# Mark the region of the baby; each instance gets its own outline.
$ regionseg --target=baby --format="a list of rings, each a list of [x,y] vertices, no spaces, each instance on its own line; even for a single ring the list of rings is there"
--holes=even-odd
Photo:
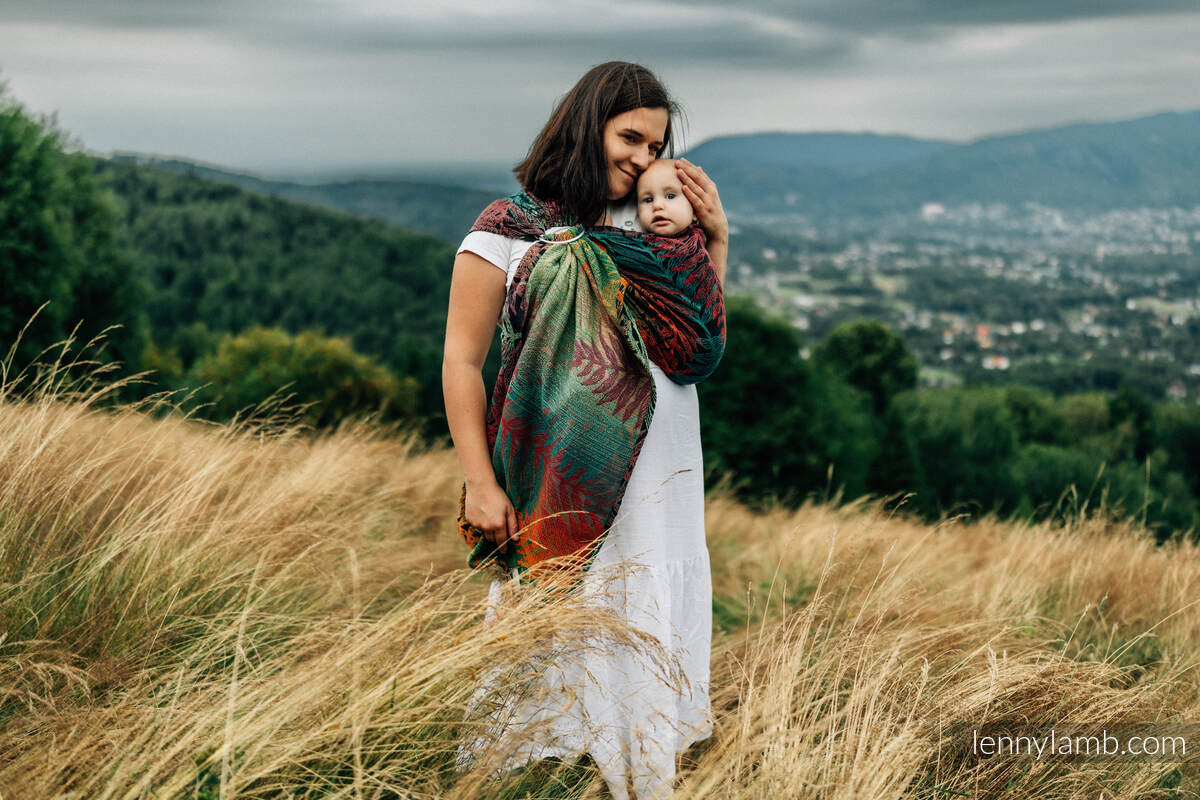
[[[676,173],[675,159],[657,159],[651,163],[638,179],[636,190],[636,196],[639,221],[646,232],[664,236],[673,236],[683,231],[695,221],[693,209],[683,193],[681,185]]]

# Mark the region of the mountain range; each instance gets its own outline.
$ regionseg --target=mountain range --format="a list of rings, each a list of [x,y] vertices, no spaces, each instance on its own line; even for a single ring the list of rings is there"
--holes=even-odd
[[[893,213],[916,213],[925,202],[952,205],[971,203],[1037,204],[1086,211],[1144,207],[1194,206],[1200,204],[1200,111],[1163,113],[1120,122],[1074,124],[1042,130],[986,137],[966,143],[869,133],[758,133],[709,139],[685,153],[715,179],[730,218],[743,222],[784,219],[797,215],[821,218],[869,217]],[[426,170],[419,180],[367,177],[315,183],[257,177],[185,161],[120,153],[112,158],[193,174],[264,193],[373,218],[454,241],[460,238],[483,208],[502,191],[495,188],[499,165],[480,171],[476,181],[466,172],[455,174],[459,187],[431,181]]]
[[[915,211],[924,203],[1035,203],[1067,209],[1092,210],[1138,207],[1192,206],[1200,203],[1200,110],[1186,113],[1171,112],[1114,123],[1080,123],[1050,129],[989,137],[962,143],[870,134],[806,133],[767,133],[708,140],[686,154],[714,178],[731,215],[803,213],[821,217]]]

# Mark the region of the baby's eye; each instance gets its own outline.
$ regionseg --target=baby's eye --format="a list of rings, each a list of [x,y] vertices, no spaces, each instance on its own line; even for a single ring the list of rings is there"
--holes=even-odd
[[[670,200],[671,199],[675,199],[677,193],[673,192],[667,192],[666,194],[666,198]]]
[[[651,197],[653,196],[647,196],[642,198],[641,202],[646,203],[651,203],[653,198]]]

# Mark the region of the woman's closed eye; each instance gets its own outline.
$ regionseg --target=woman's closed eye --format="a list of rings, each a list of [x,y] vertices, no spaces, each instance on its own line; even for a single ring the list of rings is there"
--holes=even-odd
[[[634,145],[641,143],[642,137],[633,134],[625,133],[621,137],[629,144]],[[657,157],[663,148],[660,145],[650,144],[647,146],[649,153]]]

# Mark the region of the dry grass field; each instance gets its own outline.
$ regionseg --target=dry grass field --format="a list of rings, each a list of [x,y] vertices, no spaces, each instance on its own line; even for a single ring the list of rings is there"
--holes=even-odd
[[[73,392],[51,376],[40,395],[21,399],[0,393],[0,798],[603,798],[606,791],[588,763],[537,766],[493,776],[486,757],[469,773],[454,769],[466,705],[481,673],[538,648],[611,623],[557,595],[515,596],[502,625],[482,625],[486,577],[468,573],[453,523],[460,478],[452,452],[424,449],[414,437],[362,423],[317,435],[293,427],[213,426],[136,407],[100,408],[96,391]],[[1031,725],[1200,720],[1200,553],[1194,544],[1157,545],[1137,527],[1092,510],[1065,526],[1018,525],[987,518],[928,525],[885,513],[869,500],[754,513],[717,488],[708,497],[707,520],[714,575],[713,701],[717,733],[682,758],[678,798],[1182,798],[1200,793],[1197,765],[1113,759],[1074,762],[1013,757],[976,758],[956,725],[1019,718]],[[648,649],[632,632],[612,632]]]

